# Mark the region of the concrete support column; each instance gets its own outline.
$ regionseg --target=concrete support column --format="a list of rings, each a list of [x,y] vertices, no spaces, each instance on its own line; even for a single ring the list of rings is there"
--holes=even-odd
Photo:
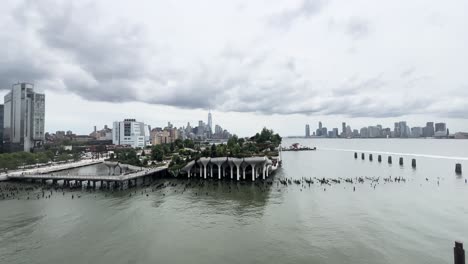
[[[234,167],[230,166],[230,171],[231,181],[233,178],[233,168]]]
[[[191,172],[191,168],[188,172],[188,178],[190,178],[191,174],[190,176]]]
[[[240,170],[239,166],[236,165],[237,174],[236,178],[237,176],[237,181],[239,181],[240,177]]]
[[[211,164],[210,169],[210,177],[213,178],[213,167]]]
[[[200,178],[204,177],[202,175],[202,170],[203,170],[201,166],[200,166],[199,170],[200,174],[199,172]]]
[[[221,180],[221,167],[222,166],[218,165],[218,179]]]
[[[247,179],[246,178],[246,173],[245,172],[246,168],[244,166],[243,171],[243,180]]]
[[[266,176],[266,168],[265,170],[266,166],[264,165],[262,169],[263,169],[263,180],[265,180]]]
[[[252,165],[252,181],[255,181],[256,176],[256,172],[255,165]]]
[[[205,164],[204,166],[204,179],[208,178],[207,177],[207,169]]]

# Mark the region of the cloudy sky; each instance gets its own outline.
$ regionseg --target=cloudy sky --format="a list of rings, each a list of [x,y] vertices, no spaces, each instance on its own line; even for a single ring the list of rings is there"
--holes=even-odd
[[[206,119],[208,108],[212,109],[214,122],[240,135],[249,135],[266,125],[285,135],[303,135],[306,122],[315,128],[320,119],[328,128],[339,127],[344,120],[354,128],[374,124],[392,125],[394,121],[407,120],[411,126],[422,125],[427,121],[446,121],[452,132],[468,129],[468,1],[397,0],[389,1],[361,0],[211,0],[188,1],[174,0],[159,1],[155,0],[76,0],[2,0],[0,18],[0,96],[4,95],[13,83],[20,81],[34,82],[37,90],[46,93],[46,131],[69,130],[88,134],[94,125],[102,126],[124,118],[135,118],[155,126],[163,126],[170,120],[177,126]]]

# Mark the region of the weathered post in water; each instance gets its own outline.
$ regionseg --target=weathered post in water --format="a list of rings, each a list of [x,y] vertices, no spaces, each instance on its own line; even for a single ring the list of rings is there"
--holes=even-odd
[[[455,171],[457,174],[461,174],[462,172],[462,165],[459,163],[457,163],[455,167]]]
[[[403,157],[400,157],[399,159],[399,163],[402,167],[403,163]]]
[[[388,163],[391,164],[392,164],[392,158],[390,155],[388,158]]]
[[[382,158],[381,155],[378,155],[378,162],[382,162]]]
[[[363,152],[361,156],[362,160],[365,160],[365,154]]]
[[[354,154],[354,158],[357,159],[358,157],[358,155],[356,151]]]
[[[412,168],[416,168],[416,159],[412,159]]]
[[[369,154],[369,160],[372,161],[373,161],[373,155],[371,154]]]
[[[454,255],[454,264],[465,264],[465,253],[463,247],[463,243],[456,241],[455,240]]]

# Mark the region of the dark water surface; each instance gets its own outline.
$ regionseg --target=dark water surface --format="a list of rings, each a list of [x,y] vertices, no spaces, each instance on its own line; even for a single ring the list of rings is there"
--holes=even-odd
[[[283,152],[283,169],[276,174],[274,183],[255,185],[213,181],[200,185],[192,180],[192,187],[187,187],[185,180],[162,180],[156,183],[165,182],[178,184],[152,192],[150,188],[140,188],[118,193],[73,191],[53,193],[50,199],[26,200],[27,192],[20,193],[20,200],[0,200],[0,263],[316,263],[453,263],[453,242],[458,239],[468,244],[468,184],[464,183],[468,175],[468,141],[456,140],[341,140],[285,139],[284,146],[295,142],[319,148],[314,152]],[[293,185],[285,186],[277,183],[279,178],[332,178],[381,177],[375,188],[368,179],[361,183],[344,183],[322,186],[316,182],[310,186]],[[398,166],[398,155],[393,154],[393,165],[387,165],[387,155],[383,155],[385,161],[378,163],[374,153],[374,161],[354,159],[353,152],[345,150],[362,150],[397,153],[419,154],[415,156],[405,156],[405,166]],[[460,176],[455,175],[454,168],[456,162],[462,163],[466,173]],[[384,183],[383,177],[404,177],[407,181]],[[87,167],[78,170],[85,175],[98,168]],[[410,165],[410,158],[416,158],[418,167],[415,171]]]

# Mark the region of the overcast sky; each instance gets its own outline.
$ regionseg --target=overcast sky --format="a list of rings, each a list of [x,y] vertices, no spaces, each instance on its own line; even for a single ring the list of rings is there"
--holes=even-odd
[[[0,96],[4,95],[14,82],[22,81],[35,83],[36,90],[46,93],[46,131],[69,130],[89,134],[95,124],[99,127],[124,118],[135,118],[154,126],[163,126],[170,120],[177,126],[202,119],[206,122],[208,108],[212,109],[214,122],[242,136],[250,135],[264,126],[270,127],[284,135],[303,135],[306,122],[314,129],[320,119],[328,128],[339,127],[344,120],[354,128],[375,124],[393,127],[394,121],[407,120],[410,126],[422,126],[427,121],[446,121],[452,132],[468,129],[468,0],[400,0],[386,1],[364,0],[205,0],[192,1],[120,0],[79,1],[33,0],[27,1],[2,0],[0,14]]]

